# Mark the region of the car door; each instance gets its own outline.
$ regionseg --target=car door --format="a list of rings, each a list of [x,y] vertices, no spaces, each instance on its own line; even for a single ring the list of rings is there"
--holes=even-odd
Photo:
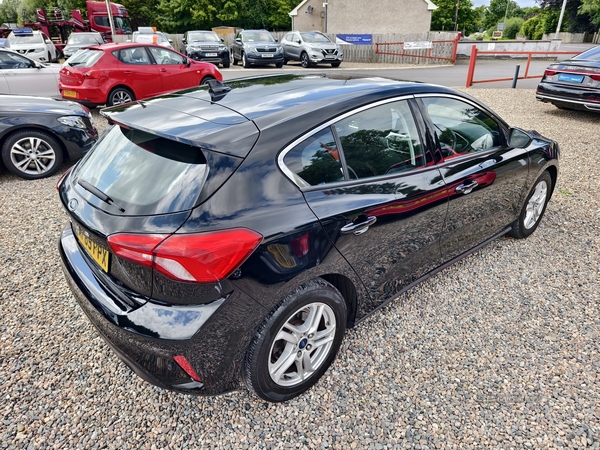
[[[190,68],[187,64],[187,59],[181,55],[175,52],[165,48],[152,47],[148,47],[148,49],[158,67],[159,74],[162,79],[162,88],[163,92],[173,91],[199,85],[201,77],[197,70]]]
[[[447,261],[467,251],[504,230],[518,216],[528,170],[528,157],[525,150],[512,148],[507,145],[507,128],[489,112],[467,99],[450,95],[424,95],[418,100],[428,120],[435,142],[434,157],[448,188],[449,202],[447,219],[441,241],[443,260]]]
[[[45,66],[38,68],[35,61],[13,52],[0,52],[0,71],[3,75],[5,81],[6,91],[4,89],[0,92],[23,95],[46,96],[59,96],[57,69]]]
[[[234,58],[241,61],[241,49],[243,45],[242,42],[242,34],[240,31],[236,37],[233,42],[231,47],[232,49],[232,57],[236,57]]]
[[[327,124],[309,137],[297,143],[288,152],[283,161],[301,185],[307,202],[337,248],[354,269],[370,292],[372,302],[364,305],[366,311],[378,306],[439,264],[441,257],[439,242],[447,208],[447,193],[441,174],[426,153],[419,132],[419,115],[415,121],[409,99],[399,99],[350,113],[331,124]]]
[[[118,62],[118,69],[112,78],[113,85],[123,84],[132,89],[137,99],[146,98],[151,96],[160,94],[163,90],[162,78],[158,68],[144,46],[139,46],[135,47],[130,47],[119,50],[117,54]]]
[[[288,43],[288,51],[289,55],[288,59],[295,60],[300,60],[300,52],[301,44],[299,43],[300,39],[300,34],[295,32],[291,34],[290,40]]]

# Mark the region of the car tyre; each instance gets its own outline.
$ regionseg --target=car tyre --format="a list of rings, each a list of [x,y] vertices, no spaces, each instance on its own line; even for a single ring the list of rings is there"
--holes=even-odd
[[[242,64],[244,68],[250,68],[250,64],[247,58],[245,53],[242,53]]]
[[[222,64],[223,69],[230,68],[230,60],[224,60]]]
[[[305,52],[304,51],[301,55],[301,66],[304,68],[310,68],[312,64],[311,63],[307,53]]]
[[[47,62],[49,63],[53,62],[51,53],[52,52],[48,51],[47,56]]]
[[[340,66],[341,62],[332,62],[331,65],[334,68],[336,68]]]
[[[109,94],[107,102],[107,106],[113,106],[135,101],[135,96],[132,91],[127,88],[123,87],[115,87]]]
[[[6,139],[2,147],[2,159],[7,169],[11,172],[25,179],[39,179],[53,175],[59,168],[63,161],[63,154],[62,149],[58,141],[51,135],[46,132],[32,129],[25,129],[14,132]]]
[[[536,181],[527,197],[518,219],[512,224],[512,228],[510,234],[515,238],[521,239],[529,236],[536,230],[545,212],[547,204],[550,198],[552,190],[552,179],[548,171],[544,171]]]
[[[216,79],[212,76],[208,75],[201,80],[200,86],[207,85],[209,80],[213,80]]]
[[[335,358],[344,336],[347,312],[345,301],[339,291],[329,283],[321,279],[316,279],[303,284],[286,297],[281,302],[265,319],[257,331],[247,351],[243,371],[246,384],[251,391],[262,399],[272,402],[282,402],[298,396],[314,385],[325,372]]]
[[[279,62],[275,64],[276,68],[282,68],[283,66],[283,62]]]
[[[234,65],[238,65],[238,61],[235,56],[235,55],[232,50],[231,54],[231,58],[233,66]]]

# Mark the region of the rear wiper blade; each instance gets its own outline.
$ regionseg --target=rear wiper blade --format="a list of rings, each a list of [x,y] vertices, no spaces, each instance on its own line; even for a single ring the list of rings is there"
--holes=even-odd
[[[79,179],[78,184],[88,191],[90,192],[100,199],[108,204],[116,207],[119,211],[124,213],[125,209],[122,208],[115,203],[110,197],[87,181]]]

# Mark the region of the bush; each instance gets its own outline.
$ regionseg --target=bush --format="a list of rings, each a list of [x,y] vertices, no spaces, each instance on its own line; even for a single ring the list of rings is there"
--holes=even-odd
[[[508,39],[515,39],[520,30],[524,23],[524,21],[522,18],[514,17],[507,20],[504,32],[503,33],[503,38]]]

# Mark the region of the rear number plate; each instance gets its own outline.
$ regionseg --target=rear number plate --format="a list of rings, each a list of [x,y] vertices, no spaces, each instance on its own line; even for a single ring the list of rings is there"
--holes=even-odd
[[[206,53],[205,56],[208,57],[217,57],[217,53]]]
[[[63,92],[63,96],[68,97],[77,98],[77,92],[75,91],[68,90],[64,90]]]
[[[560,74],[559,74],[558,79],[559,81],[563,81],[581,83],[585,77],[582,75]]]
[[[109,264],[109,259],[110,255],[108,251],[98,245],[86,236],[82,230],[78,227],[76,227],[77,231],[77,238],[83,247],[93,260],[106,272],[108,272]]]

